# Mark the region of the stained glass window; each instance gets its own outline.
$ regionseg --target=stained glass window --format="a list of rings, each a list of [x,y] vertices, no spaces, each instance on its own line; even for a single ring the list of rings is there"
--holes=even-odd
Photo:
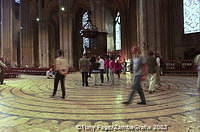
[[[184,33],[186,34],[200,32],[200,0],[183,0],[184,10]]]
[[[15,0],[16,3],[20,3],[20,0]]]
[[[117,50],[121,50],[121,30],[120,17],[120,13],[118,12],[116,17],[115,20],[115,49]]]
[[[89,48],[90,44],[89,46],[90,42],[90,39],[88,38],[83,37],[83,49],[86,50],[84,49]],[[88,16],[89,18],[88,13],[89,12],[86,12],[83,14],[82,21],[82,27],[83,27],[87,24]],[[85,50],[84,52],[86,52]]]

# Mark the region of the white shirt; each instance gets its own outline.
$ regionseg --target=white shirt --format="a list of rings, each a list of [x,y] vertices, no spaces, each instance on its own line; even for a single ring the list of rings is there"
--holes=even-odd
[[[160,67],[160,58],[158,56],[156,59],[157,66]]]
[[[100,58],[99,62],[100,64],[99,69],[104,69],[104,60]]]
[[[195,57],[194,62],[196,65],[200,65],[200,54],[199,54]]]

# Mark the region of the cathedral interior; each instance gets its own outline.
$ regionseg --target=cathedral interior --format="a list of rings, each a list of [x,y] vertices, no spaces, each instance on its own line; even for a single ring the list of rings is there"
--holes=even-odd
[[[0,132],[63,132],[96,131],[127,131],[192,132],[200,132],[200,89],[196,86],[197,74],[196,66],[193,61],[196,55],[200,54],[200,0],[0,0],[0,52],[1,58],[7,67],[5,71],[5,84],[0,85]],[[89,78],[89,87],[82,87],[81,82],[81,75],[79,71],[79,60],[83,54],[94,55],[116,54],[129,65],[132,58],[131,48],[134,46],[140,47],[142,55],[147,55],[149,51],[152,51],[160,56],[165,63],[164,73],[161,77],[161,86],[157,88],[155,93],[149,94],[147,81],[143,81],[142,85],[147,102],[146,106],[135,103],[140,99],[137,95],[131,104],[127,106],[120,103],[125,100],[131,91],[132,79],[132,75],[128,67],[119,80],[116,75],[116,83],[112,88],[108,82],[97,85],[93,85],[93,77]],[[61,48],[64,52],[64,58],[70,68],[70,73],[66,75],[65,81],[66,95],[65,99],[60,98],[61,92],[59,87],[56,98],[49,98],[53,91],[54,79],[46,79],[45,72],[51,67],[55,65],[56,52]]]

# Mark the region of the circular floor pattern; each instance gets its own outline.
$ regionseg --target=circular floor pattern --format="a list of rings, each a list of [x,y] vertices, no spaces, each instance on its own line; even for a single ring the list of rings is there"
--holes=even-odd
[[[0,123],[4,123],[7,121],[12,121],[14,125],[12,126],[21,130],[20,124],[28,125],[28,129],[30,124],[38,127],[33,127],[35,128],[48,130],[61,131],[61,127],[72,126],[79,124],[90,125],[109,125],[144,124],[144,123],[151,124],[162,124],[167,123],[169,124],[173,122],[180,125],[180,121],[186,123],[199,123],[199,119],[200,107],[200,96],[199,91],[195,86],[195,78],[187,77],[162,77],[162,86],[156,90],[155,94],[149,94],[145,82],[143,85],[147,102],[147,105],[137,105],[136,102],[140,100],[138,95],[135,96],[132,104],[126,106],[120,103],[126,100],[131,90],[130,87],[130,75],[123,75],[120,80],[116,79],[116,83],[114,87],[110,86],[107,82],[101,85],[93,86],[93,81],[91,77],[89,80],[90,87],[81,87],[80,74],[72,74],[66,77],[66,99],[61,99],[61,92],[59,89],[55,98],[50,98],[53,86],[53,80],[44,77],[22,76],[25,79],[8,80],[6,85],[0,87]],[[48,128],[53,124],[59,128]],[[1,125],[3,130],[7,129],[6,125]],[[186,128],[183,124],[182,127]]]

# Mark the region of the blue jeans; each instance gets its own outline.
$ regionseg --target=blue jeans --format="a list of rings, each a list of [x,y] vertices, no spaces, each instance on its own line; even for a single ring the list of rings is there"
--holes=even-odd
[[[134,77],[133,82],[131,87],[132,89],[132,91],[129,96],[128,100],[129,104],[132,100],[136,92],[138,92],[141,100],[141,102],[146,103],[146,102],[143,90],[141,86],[141,75],[138,75]]]

